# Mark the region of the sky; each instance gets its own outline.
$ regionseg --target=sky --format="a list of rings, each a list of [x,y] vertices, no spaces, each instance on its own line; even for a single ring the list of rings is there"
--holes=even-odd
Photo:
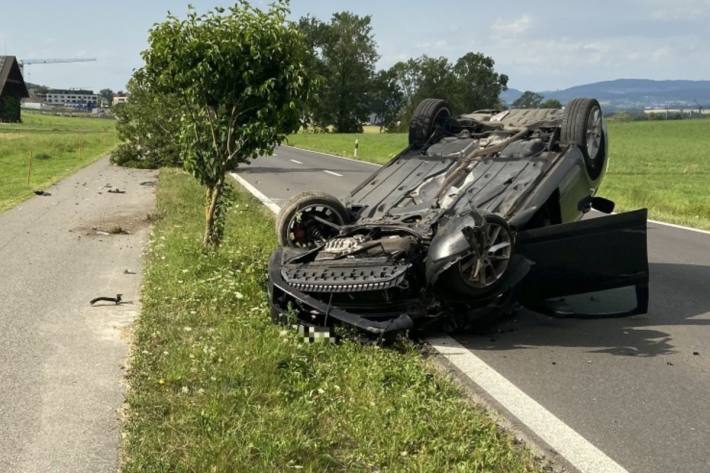
[[[710,0],[566,0],[527,1],[399,0],[291,0],[292,19],[307,15],[327,20],[334,12],[348,10],[361,15],[371,15],[374,33],[380,56],[377,67],[385,68],[401,60],[422,55],[445,56],[453,60],[470,51],[482,52],[496,60],[496,70],[509,76],[509,87],[539,91],[560,89],[591,82],[621,78],[710,80]],[[20,2],[0,0],[0,53],[30,58],[96,57],[96,62],[27,66],[25,80],[58,88],[123,89],[133,70],[141,66],[140,52],[147,47],[147,32],[153,24],[164,19],[168,10],[181,16],[190,2],[200,12],[232,3],[213,0],[170,1],[166,0],[74,0],[70,2],[27,0]],[[264,6],[270,2],[264,0],[254,0],[254,4]]]

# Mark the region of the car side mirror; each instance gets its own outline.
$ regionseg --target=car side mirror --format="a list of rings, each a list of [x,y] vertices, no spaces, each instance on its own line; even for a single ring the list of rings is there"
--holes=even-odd
[[[615,203],[608,199],[601,197],[593,197],[591,204],[592,208],[600,212],[604,213],[609,214],[613,213],[615,207]]]

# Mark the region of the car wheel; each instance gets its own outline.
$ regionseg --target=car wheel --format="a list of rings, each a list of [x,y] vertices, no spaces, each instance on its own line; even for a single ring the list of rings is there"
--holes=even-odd
[[[409,143],[412,148],[420,148],[426,144],[437,129],[445,128],[447,122],[452,116],[450,107],[445,100],[439,99],[428,98],[421,101],[414,110],[410,123],[409,130]]]
[[[603,115],[599,102],[595,99],[577,98],[567,104],[560,137],[563,143],[578,146],[584,157],[588,173],[591,179],[596,179],[602,173],[606,157],[606,147],[603,123]]]
[[[279,245],[305,249],[313,248],[338,234],[337,227],[349,223],[349,213],[342,203],[335,197],[321,192],[304,192],[293,197],[281,211],[277,221],[276,228]]]
[[[457,293],[474,297],[486,295],[496,289],[499,283],[507,273],[513,251],[514,238],[509,226],[503,218],[492,214],[486,216],[486,224],[482,232],[483,238],[478,256],[473,255],[462,260],[448,271],[448,286]]]

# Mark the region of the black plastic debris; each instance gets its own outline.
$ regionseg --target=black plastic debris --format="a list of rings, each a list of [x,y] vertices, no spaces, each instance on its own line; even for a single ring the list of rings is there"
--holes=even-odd
[[[98,302],[103,301],[108,302],[112,302],[116,305],[120,305],[122,301],[122,294],[117,294],[116,297],[103,297],[105,296],[95,298],[90,301],[90,304],[93,305]]]
[[[39,196],[51,196],[52,194],[48,192],[41,190],[35,190],[34,193],[35,194]]]

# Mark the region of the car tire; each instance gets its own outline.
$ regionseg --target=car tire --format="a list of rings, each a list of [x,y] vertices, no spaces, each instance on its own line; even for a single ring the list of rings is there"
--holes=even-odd
[[[594,180],[600,176],[604,168],[606,157],[606,138],[603,125],[603,116],[600,104],[596,99],[578,98],[569,102],[566,107],[560,137],[562,143],[570,145],[576,145],[582,152],[589,177]]]
[[[473,258],[462,260],[451,268],[442,276],[443,287],[457,295],[476,298],[485,296],[495,291],[507,274],[513,254],[514,242],[514,236],[506,220],[499,216],[492,214],[486,215],[488,237],[494,240],[489,242],[487,251],[495,247],[501,247],[494,253],[488,253],[484,264],[482,273],[478,269],[478,276],[473,276],[475,268],[471,265],[476,262]],[[491,262],[490,268],[485,264]]]
[[[441,99],[428,98],[421,101],[414,110],[410,123],[409,130],[409,145],[413,148],[421,148],[428,142],[437,128],[442,128],[446,126],[446,122],[453,116],[449,105],[446,101]]]
[[[350,219],[349,213],[343,204],[335,197],[329,194],[321,192],[303,192],[293,197],[280,212],[276,224],[276,229],[279,245],[298,248],[313,248],[321,241],[335,235],[337,230],[325,224],[312,220],[303,224],[295,220],[303,217],[304,213],[312,213],[339,226],[349,223]]]

